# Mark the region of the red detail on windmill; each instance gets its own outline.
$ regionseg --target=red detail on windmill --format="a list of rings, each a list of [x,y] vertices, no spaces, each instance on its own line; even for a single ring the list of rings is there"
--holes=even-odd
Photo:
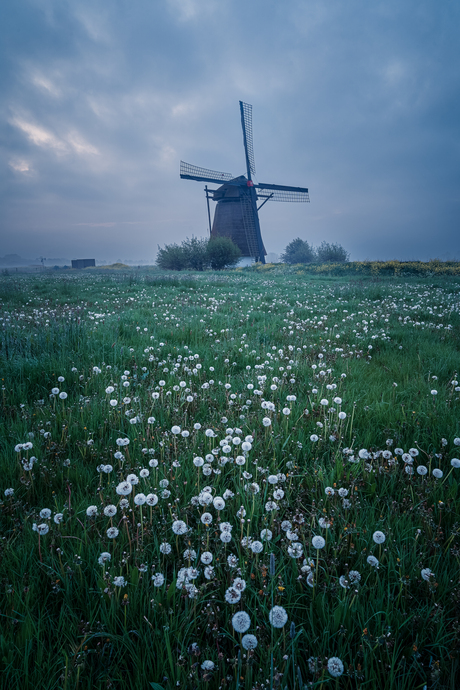
[[[254,185],[254,183],[250,180],[247,181],[247,186],[249,187],[253,187]]]

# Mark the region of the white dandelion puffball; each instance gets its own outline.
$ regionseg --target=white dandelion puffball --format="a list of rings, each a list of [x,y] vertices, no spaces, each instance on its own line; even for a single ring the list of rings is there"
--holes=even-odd
[[[43,523],[37,526],[37,531],[39,535],[45,535],[47,534],[49,530],[49,526],[47,524]]]
[[[139,493],[135,495],[134,499],[134,503],[139,506],[143,505],[146,501],[146,497],[143,493]]]
[[[65,392],[61,392],[60,394],[59,392],[59,397],[61,400],[65,400],[68,396],[69,395]]]
[[[327,406],[329,403],[330,402],[326,399],[321,399],[320,404],[323,406]]]
[[[271,422],[270,418],[266,417],[265,416],[262,420],[262,422],[263,426],[267,427],[271,426]]]
[[[337,657],[332,657],[328,659],[327,666],[329,674],[334,677],[338,677],[343,674],[344,670],[343,662]]]
[[[110,562],[112,557],[111,558],[111,554],[108,552],[102,552],[99,557],[98,559],[98,563],[101,565],[102,565],[107,562]]]
[[[380,531],[376,531],[373,535],[373,539],[376,544],[381,544],[386,541],[386,537],[384,533]]]
[[[374,567],[378,567],[379,563],[379,561],[375,556],[371,555],[370,554],[367,558],[367,562],[370,566]]]
[[[177,535],[181,535],[186,533],[188,530],[187,526],[185,522],[181,520],[177,520],[173,522],[172,527],[173,532]]]
[[[123,587],[126,585],[126,581],[124,577],[122,576],[118,576],[113,579],[113,584],[118,587]]]
[[[263,544],[259,541],[256,540],[251,543],[250,547],[253,553],[257,554],[261,552],[263,549]]]
[[[39,514],[42,519],[49,519],[51,516],[51,510],[46,508],[44,509],[42,509]]]
[[[454,458],[451,461],[451,466],[454,468],[459,468],[460,466],[460,459]]]
[[[243,611],[239,611],[233,615],[232,620],[232,625],[235,631],[239,633],[246,632],[249,628],[251,623],[250,618],[247,612]]]
[[[422,476],[427,474],[428,471],[426,466],[422,465],[419,465],[417,468],[417,473]]]
[[[274,606],[269,613],[269,620],[272,626],[276,628],[282,628],[286,623],[288,619],[288,616],[286,611],[283,607],[279,606]]]
[[[89,517],[93,517],[97,516],[98,512],[98,510],[97,506],[89,506],[86,511],[86,515]]]
[[[217,510],[221,510],[225,508],[225,502],[223,498],[219,496],[216,496],[213,500],[213,504],[215,509]]]
[[[164,584],[165,578],[163,574],[159,573],[155,573],[151,578],[152,582],[155,587],[160,587]]]
[[[212,562],[213,558],[213,554],[210,552],[205,551],[205,552],[202,553],[200,559],[203,564],[208,565]]]
[[[310,441],[315,442],[316,442],[320,439],[319,438],[316,434],[312,434],[310,437]]]
[[[438,393],[438,391],[434,389],[432,390],[431,391],[431,395],[436,396]]]
[[[203,524],[208,525],[212,523],[213,518],[211,514],[207,512],[206,512],[204,513],[203,513],[200,519]]]
[[[181,430],[180,426],[174,425],[171,429],[171,434],[172,432],[175,436],[176,435],[180,434]]]
[[[343,419],[347,418],[345,417],[347,416],[345,412],[341,411],[338,415],[339,419],[343,420]]]
[[[158,496],[155,494],[151,493],[146,496],[146,502],[149,506],[153,507],[154,506],[158,503]]]
[[[316,549],[323,549],[326,543],[324,538],[320,536],[316,536],[312,538],[312,546]]]
[[[426,568],[421,570],[421,576],[424,580],[429,582],[431,576],[434,576],[434,573],[428,568]]]
[[[438,479],[442,478],[443,474],[443,472],[441,469],[437,468],[435,468],[434,470],[433,468],[432,475],[437,479]]]
[[[119,495],[125,496],[131,493],[132,489],[132,485],[131,483],[127,481],[122,481],[124,482],[119,483],[117,487],[116,488],[116,493]]]
[[[116,515],[117,511],[116,505],[110,504],[105,507],[103,512],[106,517],[112,517]]]
[[[241,643],[244,649],[248,650],[252,650],[256,648],[258,644],[258,641],[255,635],[249,634],[247,634],[242,637]]]
[[[215,666],[214,662],[210,660],[205,660],[201,665],[201,669],[203,670],[207,670],[211,671],[214,670]]]
[[[112,539],[117,537],[119,533],[119,530],[115,527],[109,527],[107,531],[107,537]]]

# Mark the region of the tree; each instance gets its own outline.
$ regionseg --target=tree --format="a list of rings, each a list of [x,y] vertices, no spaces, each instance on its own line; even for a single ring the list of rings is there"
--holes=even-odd
[[[194,270],[202,271],[209,267],[210,262],[207,250],[209,242],[209,240],[203,238],[199,239],[192,236],[192,239],[187,238],[181,245],[187,256],[187,263],[188,267]]]
[[[280,257],[283,262],[290,264],[309,263],[315,261],[315,253],[313,248],[305,241],[300,238],[296,238],[287,245],[284,252]]]
[[[208,242],[207,251],[210,265],[213,270],[222,270],[222,269],[235,266],[238,262],[241,255],[241,251],[233,242],[229,237],[217,237],[212,239]]]
[[[317,255],[317,260],[322,263],[343,263],[349,261],[349,254],[340,244],[336,243],[330,244],[323,241],[316,251]]]
[[[166,270],[176,270],[180,271],[188,267],[188,258],[186,250],[183,247],[176,244],[167,245],[163,248],[158,247],[158,252],[156,262],[159,267]]]

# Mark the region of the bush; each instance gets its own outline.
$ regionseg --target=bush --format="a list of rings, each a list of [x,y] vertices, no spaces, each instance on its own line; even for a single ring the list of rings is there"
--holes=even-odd
[[[305,241],[300,238],[296,238],[287,245],[284,252],[280,257],[283,262],[289,264],[310,263],[315,261],[315,253],[313,248]]]
[[[207,250],[208,248],[209,240],[201,238],[192,237],[191,239],[188,238],[181,244],[187,256],[188,267],[194,270],[202,271],[209,267],[210,262]]]
[[[343,263],[349,261],[349,254],[340,244],[336,243],[330,244],[323,241],[316,251],[317,261],[321,263]]]
[[[158,247],[158,253],[156,262],[159,267],[166,270],[182,270],[188,268],[188,257],[186,249],[182,246],[178,246],[176,243],[171,245],[167,245],[163,248]]]
[[[163,248],[158,247],[156,263],[160,268],[167,270],[178,270],[189,269],[202,271],[210,267],[215,270],[219,270],[236,265],[241,255],[239,248],[227,237],[219,237],[209,240],[192,237],[191,239],[187,238],[180,246],[176,244],[167,245]]]
[[[231,239],[227,237],[217,237],[210,240],[207,247],[207,253],[210,265],[213,270],[220,270],[235,266],[238,262],[241,256],[241,251]]]

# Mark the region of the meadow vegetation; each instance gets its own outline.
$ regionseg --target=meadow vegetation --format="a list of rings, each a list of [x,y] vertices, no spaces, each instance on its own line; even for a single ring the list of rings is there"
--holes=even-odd
[[[31,690],[184,688],[410,690],[459,688],[460,673],[460,516],[458,494],[460,475],[460,278],[454,275],[372,277],[349,272],[340,277],[293,266],[170,275],[161,271],[91,271],[0,277],[0,365],[2,382],[0,516],[0,676],[4,687]]]

